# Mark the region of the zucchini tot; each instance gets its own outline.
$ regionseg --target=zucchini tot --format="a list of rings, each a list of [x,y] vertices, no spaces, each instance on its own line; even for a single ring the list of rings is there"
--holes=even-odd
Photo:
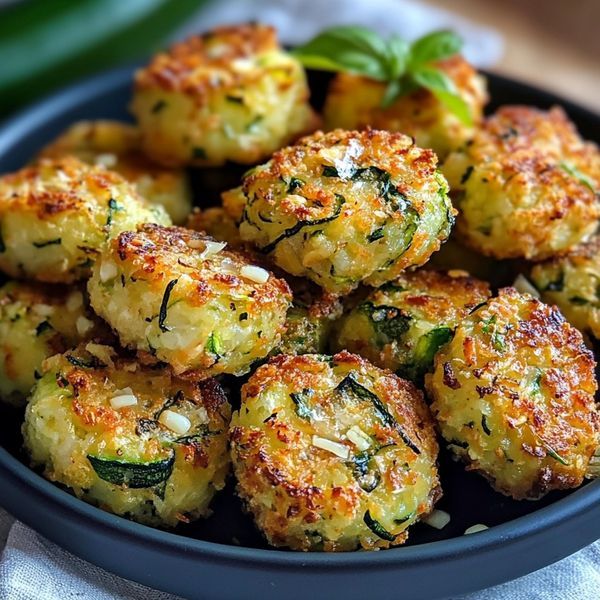
[[[241,190],[245,198],[240,230],[241,239],[252,243],[284,270],[293,275],[307,277],[331,293],[346,294],[362,283],[378,286],[392,279],[405,269],[423,264],[449,235],[454,212],[447,194],[448,188],[445,179],[436,169],[437,160],[432,151],[419,149],[407,136],[380,131],[352,132],[338,130],[325,134],[319,132],[303,139],[297,144],[275,153],[270,161],[249,171],[243,179]]]
[[[570,323],[584,333],[600,340],[600,238],[596,236],[587,244],[580,246],[566,256],[540,263],[534,266],[531,271],[531,280],[540,293],[545,302],[557,305]]]
[[[316,128],[317,119],[308,102],[309,91],[304,70],[300,63],[279,46],[274,28],[266,25],[252,23],[218,28],[174,45],[168,52],[157,54],[147,66],[136,73],[133,101],[131,107],[141,129],[143,151],[155,161],[168,166],[194,165],[198,166],[221,165],[228,161],[245,164],[255,164],[299,136]]]
[[[180,522],[188,522],[209,515],[209,505],[215,493],[224,487],[230,463],[227,448],[227,433],[231,410],[223,391],[215,380],[176,379],[168,367],[144,367],[109,346],[88,344],[47,360],[27,406],[23,431],[26,449],[34,466],[42,466],[45,478],[68,487],[80,498],[116,514],[153,526],[173,527]]]
[[[89,309],[82,289],[12,281],[0,287],[0,400],[11,404],[22,405],[34,384],[41,375],[43,361],[54,354],[63,352],[81,342],[98,338],[106,341],[110,336],[108,329]]]
[[[359,548],[368,549],[385,548],[401,544],[407,539],[409,527],[431,511],[441,493],[436,465],[438,449],[432,420],[422,395],[412,384],[373,366],[358,356],[343,352],[331,357],[322,355],[278,356],[259,368],[242,388],[242,405],[233,417],[230,432],[231,451],[239,494],[270,544],[300,550],[348,551]]]
[[[453,339],[436,354],[433,374],[426,375],[426,385],[432,400],[431,409],[450,450],[467,464],[467,469],[477,471],[487,478],[496,490],[515,499],[537,499],[552,490],[573,488],[581,485],[600,442],[600,416],[594,398],[597,387],[594,371],[595,363],[592,353],[585,347],[581,334],[567,323],[556,307],[547,306],[528,294],[520,294],[513,288],[505,288],[494,298],[467,316],[457,328]]]
[[[139,194],[149,202],[163,206],[173,222],[178,225],[184,223],[192,205],[192,192],[186,171],[179,169],[167,169],[152,162],[140,151],[141,141],[139,130],[133,125],[116,121],[100,120],[96,121],[82,121],[74,124],[41,151],[40,157],[62,158],[67,155],[72,155],[89,164],[103,166],[118,173],[135,186]]]
[[[496,259],[522,258],[538,261],[562,255],[590,239],[596,230],[600,212],[597,193],[600,188],[600,153],[595,144],[583,141],[563,111],[557,107],[547,111],[521,106],[505,106],[486,119],[471,141],[460,150],[451,154],[441,168],[449,182],[459,213],[456,230],[459,240],[478,252]]]
[[[177,374],[196,372],[204,377],[224,373],[240,375],[248,371],[253,361],[266,357],[280,340],[291,295],[288,285],[260,266],[248,262],[245,256],[225,249],[225,242],[218,242],[204,234],[181,228],[144,225],[135,232],[124,232],[107,246],[95,266],[88,286],[92,307],[117,333],[123,345],[139,351],[146,360],[163,361],[171,365]]]
[[[423,383],[423,375],[432,368],[435,353],[452,338],[456,327],[473,309],[487,300],[491,295],[488,284],[470,277],[465,271],[440,272],[419,270],[404,275],[372,292],[342,319],[334,336],[334,348],[338,350],[345,349],[363,356],[381,368],[387,368],[419,385]]]
[[[169,225],[171,220],[161,206],[149,204],[138,194],[134,187],[119,175],[98,166],[91,166],[73,157],[58,159],[42,159],[36,164],[0,178],[0,269],[13,278],[32,279],[49,283],[68,283],[87,278],[102,246],[123,231],[136,228],[141,223],[152,222]]]

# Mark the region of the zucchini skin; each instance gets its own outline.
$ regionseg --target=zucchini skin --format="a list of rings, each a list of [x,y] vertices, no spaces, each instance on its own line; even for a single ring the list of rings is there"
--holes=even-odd
[[[19,3],[3,10],[0,26],[0,54],[6,63],[0,76],[0,113],[8,111],[33,100],[35,96],[48,92],[84,75],[139,58],[162,42],[171,30],[196,11],[204,0],[181,0],[176,3],[165,0],[148,0],[142,3],[131,2],[124,6],[119,0],[54,0],[50,2],[33,2]],[[93,22],[95,27],[87,27],[83,34],[80,25]],[[31,48],[37,48],[35,53],[30,52]]]
[[[97,475],[103,480],[115,485],[123,486],[133,489],[152,487],[168,480],[172,472],[175,460],[175,454],[173,453],[168,458],[152,462],[144,462],[140,463],[89,455],[87,457]]]

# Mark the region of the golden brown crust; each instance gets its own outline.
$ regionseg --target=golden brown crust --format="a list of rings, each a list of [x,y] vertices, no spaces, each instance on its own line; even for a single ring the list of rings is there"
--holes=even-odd
[[[124,180],[117,174],[99,167],[89,167],[74,157],[67,156],[55,159],[41,159],[38,163],[11,174],[5,175],[0,179],[0,215],[16,210],[34,212],[39,219],[44,220],[64,212],[77,211],[88,202],[73,189],[73,183],[78,182],[89,191],[104,195],[112,186],[121,185]],[[42,174],[45,167],[62,171],[64,178],[56,178],[44,185]]]
[[[196,293],[186,298],[193,306],[200,306],[208,302],[216,291],[240,290],[248,285],[238,271],[247,263],[242,254],[223,249],[219,252],[217,260],[205,260],[202,269],[197,268],[199,254],[204,248],[203,243],[214,241],[209,236],[180,227],[164,227],[152,224],[146,224],[139,227],[137,232],[123,232],[113,243],[114,252],[121,262],[128,263],[132,278],[139,276],[147,280],[154,279],[161,282],[171,277],[173,273],[183,269],[193,281]],[[268,304],[275,299],[288,296],[292,293],[284,280],[271,275],[263,286],[255,304],[255,310],[260,312],[262,303]],[[224,260],[228,265],[227,273],[220,269]]]
[[[596,191],[600,185],[600,154],[596,145],[582,140],[562,109],[556,108],[546,111],[524,106],[505,106],[486,119],[471,141],[460,150],[451,154],[442,166],[460,211],[456,230],[462,242],[481,253],[498,259],[521,258],[537,261],[567,253],[577,245],[588,240],[595,230],[600,211]]]
[[[231,70],[232,61],[243,59],[279,49],[274,28],[267,25],[250,23],[242,25],[217,28],[201,36],[194,36],[176,44],[166,53],[157,54],[149,65],[136,73],[135,80],[136,91],[146,88],[158,88],[166,91],[188,94],[197,98],[202,97],[212,89],[232,87],[248,83],[248,73],[244,70]],[[212,70],[218,72],[220,77],[216,78],[209,75]]]

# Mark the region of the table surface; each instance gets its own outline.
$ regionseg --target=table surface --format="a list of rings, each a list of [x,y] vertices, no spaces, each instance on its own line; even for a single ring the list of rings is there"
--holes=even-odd
[[[600,39],[597,28],[600,18],[600,0],[427,0],[426,3],[455,12],[477,22],[495,28],[503,35],[505,42],[505,53],[501,62],[494,70],[499,73],[517,78],[552,91],[600,113]]]

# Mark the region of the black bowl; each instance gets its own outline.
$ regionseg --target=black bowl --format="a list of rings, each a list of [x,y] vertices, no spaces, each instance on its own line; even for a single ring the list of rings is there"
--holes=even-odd
[[[330,554],[318,553],[307,554],[269,549],[232,493],[232,483],[214,502],[214,515],[205,521],[181,527],[174,533],[155,530],[115,516],[88,505],[38,475],[24,464],[19,427],[23,411],[0,408],[0,504],[21,520],[71,552],[110,571],[143,584],[191,598],[271,598],[342,597],[346,599],[371,597],[374,593],[383,598],[440,598],[470,592],[513,579],[559,560],[600,537],[600,481],[591,482],[572,492],[552,493],[539,502],[517,502],[493,492],[481,477],[467,472],[442,452],[441,466],[444,497],[438,506],[452,514],[451,523],[440,532],[420,523],[412,529],[408,545],[382,552]],[[68,89],[32,107],[0,128],[0,173],[20,168],[46,143],[77,119],[126,118],[132,70],[128,68],[108,73]],[[585,137],[600,140],[600,117],[538,89],[490,74],[491,108],[506,103],[533,104],[544,108],[562,103]],[[217,200],[219,191],[236,183],[243,168],[231,167],[194,172],[194,184],[205,199]],[[322,104],[327,80],[321,73],[310,74],[314,104]],[[462,532],[473,523],[489,524],[489,530],[463,537]]]

